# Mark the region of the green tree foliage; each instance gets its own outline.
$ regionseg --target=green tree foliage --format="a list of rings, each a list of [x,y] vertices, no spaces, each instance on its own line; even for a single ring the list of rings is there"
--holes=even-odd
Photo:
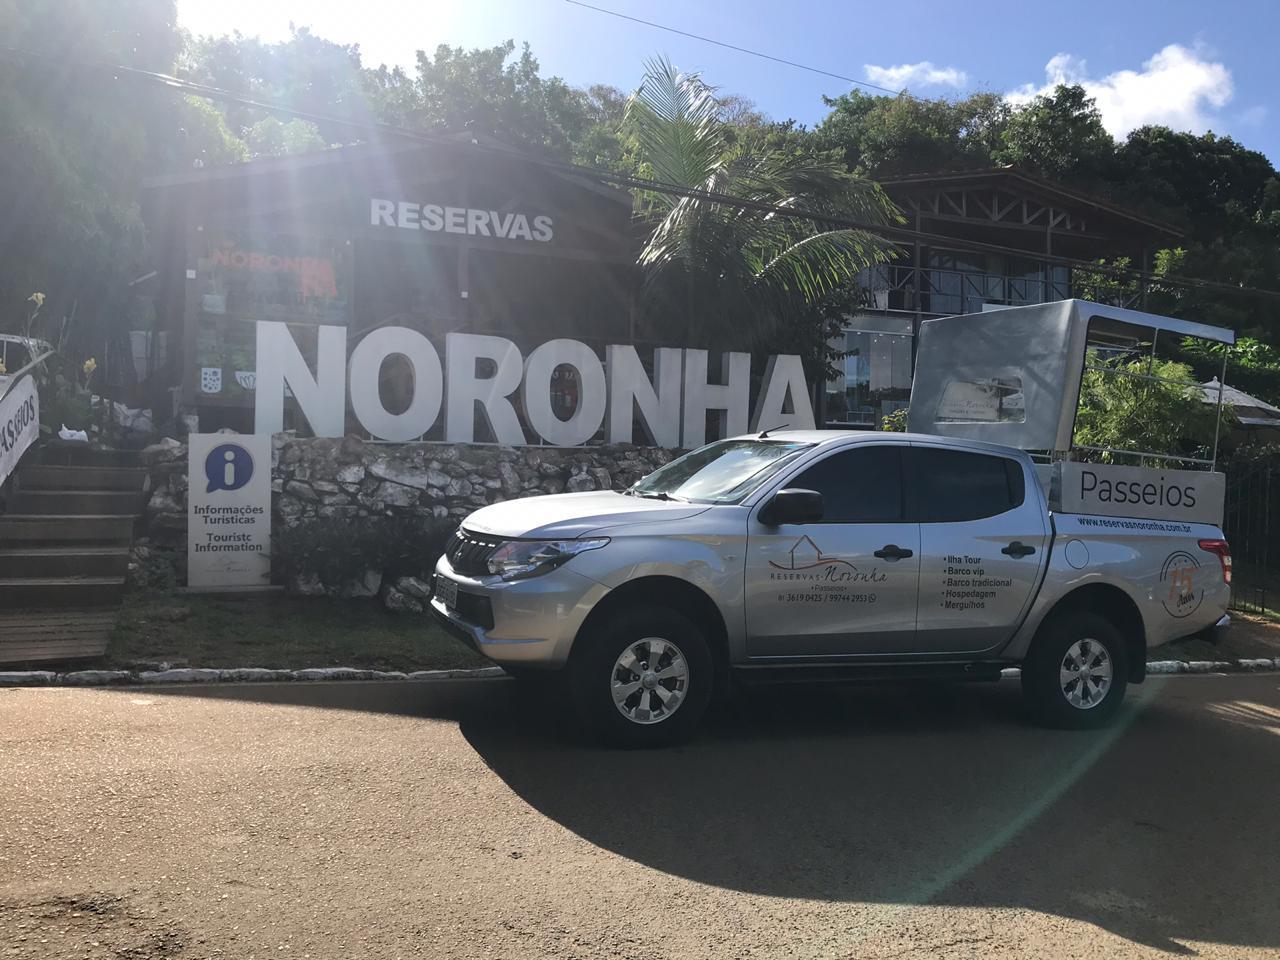
[[[250,159],[251,149],[230,127],[224,115],[213,102],[193,96],[186,96],[176,105],[181,119],[180,135],[169,140],[162,148],[163,155],[157,159],[156,168],[166,171],[184,170],[199,166],[214,166],[244,161]]]
[[[253,156],[278,156],[324,149],[327,145],[316,124],[296,118],[283,122],[273,116],[268,116],[254,124],[246,131],[244,143]]]
[[[307,28],[293,28],[289,39],[275,44],[237,33],[228,36],[195,38],[188,41],[179,65],[184,77],[254,99],[283,104],[293,109],[348,122],[363,123],[378,119],[370,104],[358,46],[337,44],[313,35]],[[265,119],[262,111],[235,104],[221,106],[231,130],[242,139],[249,139],[251,129]],[[329,123],[316,130],[320,143],[349,142],[356,135],[346,123]],[[283,137],[267,143],[276,147],[287,140]],[[301,138],[301,146],[309,146],[308,138]]]
[[[1239,337],[1229,350],[1226,345],[1185,338],[1181,345],[1182,352],[1194,368],[1197,376],[1206,381],[1212,377],[1222,377],[1223,355],[1227,357],[1225,382],[1273,405],[1280,405],[1280,351],[1273,347],[1252,337]]]
[[[1103,126],[1095,101],[1078,85],[1060,85],[1050,94],[1037,96],[1028,104],[1010,115],[1001,134],[1001,146],[991,154],[996,163],[1015,165],[1053,179],[1072,181],[1094,181],[1106,175],[1113,165],[1115,143]]]
[[[1134,131],[1120,150],[1118,164],[1124,174],[1114,193],[1131,204],[1151,206],[1187,231],[1183,245],[1156,254],[1155,272],[1280,291],[1280,181],[1267,158],[1244,147],[1231,138],[1175,132],[1163,127],[1148,127]],[[1239,333],[1275,342],[1280,341],[1280,296],[1228,296],[1217,290],[1169,286],[1151,302],[1151,309],[1234,329]]]
[[[170,70],[179,42],[172,0],[50,0],[40,3],[0,2],[0,33],[6,44],[31,53],[23,59],[0,61],[0,193],[4,215],[0,236],[0,329],[26,316],[21,306],[34,289],[48,294],[37,336],[60,341],[64,325],[71,325],[75,336],[86,329],[111,327],[124,312],[126,284],[144,260],[145,243],[138,202],[140,181],[164,147],[178,136],[182,120],[171,95],[140,90],[123,81],[106,82],[81,65],[103,60],[153,70]]]
[[[442,45],[431,55],[419,50],[413,76],[400,69],[379,68],[369,79],[372,101],[389,120],[423,131],[472,131],[492,135],[512,145],[567,158],[593,125],[592,106],[598,114],[608,106],[589,103],[589,97],[556,77],[542,78],[538,63],[526,44],[514,59],[515,43],[508,41],[492,48],[468,50]]]
[[[826,229],[809,222],[697,198],[647,192],[639,198],[639,210],[653,228],[639,260],[645,271],[645,303],[651,312],[674,323],[694,341],[758,348],[783,335],[802,347],[811,363],[819,363],[827,337],[825,299],[840,291],[863,267],[886,258],[886,246],[875,235],[861,230]],[[837,161],[775,151],[751,152],[732,146],[715,92],[696,75],[682,74],[665,59],[649,62],[645,79],[628,104],[626,124],[645,172],[660,181],[765,203],[800,207],[834,217],[888,223],[896,217],[893,206],[875,184],[846,173]]]
[[[831,111],[814,132],[815,149],[842,151],[847,168],[881,178],[909,174],[989,165],[1011,112],[1002,97],[984,92],[957,101],[919,100],[905,94],[894,97],[869,96],[856,90],[838,97],[823,99]]]
[[[1074,435],[1074,445],[1204,457],[1212,447],[1217,416],[1216,407],[1203,401],[1203,393],[1188,364],[1157,359],[1148,366],[1148,359],[1123,360],[1105,364],[1092,352],[1082,381]],[[1103,462],[1137,463],[1133,457],[1083,452],[1086,457]]]
[[[1076,268],[1073,275],[1073,293],[1080,298],[1096,302],[1124,306],[1131,303],[1139,288],[1138,279],[1121,271],[1128,271],[1132,265],[1129,257],[1120,257],[1112,260],[1100,259],[1096,261],[1098,269]]]
[[[907,432],[907,425],[909,413],[909,407],[901,407],[885,415],[881,419],[880,430],[886,432]]]
[[[1211,241],[1251,225],[1262,208],[1269,184],[1277,183],[1274,169],[1264,155],[1243,147],[1231,137],[1219,137],[1211,132],[1201,135],[1173,131],[1166,127],[1146,126],[1132,132],[1117,153],[1118,166],[1122,173],[1120,193],[1163,211],[1169,217],[1186,226],[1199,241]]]

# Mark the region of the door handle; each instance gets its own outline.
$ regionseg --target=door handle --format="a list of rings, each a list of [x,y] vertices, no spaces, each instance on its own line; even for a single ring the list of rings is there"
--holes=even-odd
[[[878,550],[874,551],[873,555],[878,558],[891,561],[912,557],[913,551],[905,548],[901,548],[894,544],[889,544]]]
[[[1002,553],[1018,559],[1035,553],[1035,547],[1016,541],[1014,541],[1001,550]]]

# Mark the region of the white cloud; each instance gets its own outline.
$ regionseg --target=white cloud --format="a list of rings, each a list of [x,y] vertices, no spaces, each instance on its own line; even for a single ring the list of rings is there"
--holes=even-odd
[[[884,67],[870,64],[864,65],[864,72],[867,80],[875,84],[897,90],[910,87],[948,86],[958,88],[965,86],[968,82],[968,77],[965,72],[954,67],[938,67],[930,61],[923,61],[916,63]]]
[[[1068,53],[1059,53],[1046,64],[1044,85],[1027,84],[1006,95],[1012,103],[1024,103],[1039,94],[1051,92],[1059,84],[1080,84],[1097,102],[1104,126],[1113,136],[1122,137],[1134,129],[1147,124],[1165,125],[1174,129],[1202,133],[1218,120],[1217,112],[1233,98],[1234,88],[1231,73],[1222,63],[1205,59],[1199,50],[1171,43],[1145,62],[1140,71],[1121,70],[1095,80],[1089,77],[1085,60]]]

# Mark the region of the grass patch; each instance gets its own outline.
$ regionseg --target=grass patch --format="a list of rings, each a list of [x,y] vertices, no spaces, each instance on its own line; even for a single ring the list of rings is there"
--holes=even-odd
[[[247,597],[151,594],[128,596],[111,637],[106,657],[107,667],[122,668],[165,662],[175,666],[222,668],[255,667],[291,669],[338,666],[388,670],[456,669],[490,665],[485,659],[441,629],[429,615],[391,613],[375,600],[343,600],[272,595]],[[1232,613],[1232,625],[1218,633],[1218,644],[1198,636],[1150,649],[1148,660],[1215,660],[1280,656],[1280,624],[1268,617]]]
[[[107,650],[108,665],[121,668],[164,661],[176,666],[220,668],[255,667],[294,669],[337,666],[403,671],[486,666],[489,662],[442,630],[429,615],[399,614],[387,610],[375,600],[342,600],[274,595],[247,597],[136,595],[125,600]]]
[[[1168,660],[1203,661],[1280,657],[1280,624],[1263,617],[1232,612],[1230,625],[1217,633],[1217,644],[1198,636],[1162,645],[1148,650],[1148,661]]]

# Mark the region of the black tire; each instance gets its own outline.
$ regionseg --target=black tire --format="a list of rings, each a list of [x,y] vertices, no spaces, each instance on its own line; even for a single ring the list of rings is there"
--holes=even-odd
[[[714,670],[710,648],[703,632],[693,621],[673,610],[637,607],[619,611],[578,639],[570,667],[571,693],[580,718],[592,733],[610,745],[632,748],[660,747],[682,742],[693,736],[713,696]],[[660,648],[647,645],[651,639],[665,644],[659,657],[658,672],[679,665],[674,654],[683,660],[684,675],[648,681],[661,690],[641,686],[619,707],[614,700],[615,669],[626,650],[631,649],[637,666],[647,665],[647,651]],[[665,715],[644,723],[623,713],[625,708],[634,716]],[[647,670],[630,674],[638,681]],[[665,712],[674,695],[678,695],[675,705]]]
[[[1022,665],[1022,688],[1027,705],[1038,721],[1048,726],[1064,729],[1088,729],[1103,726],[1114,717],[1123,700],[1129,676],[1128,653],[1124,638],[1111,622],[1099,614],[1083,611],[1058,616],[1042,627]],[[1064,667],[1070,672],[1082,662],[1092,667],[1091,678],[1099,675],[1104,666],[1110,668],[1109,683],[1100,696],[1097,683],[1082,678],[1064,683],[1061,672]]]

